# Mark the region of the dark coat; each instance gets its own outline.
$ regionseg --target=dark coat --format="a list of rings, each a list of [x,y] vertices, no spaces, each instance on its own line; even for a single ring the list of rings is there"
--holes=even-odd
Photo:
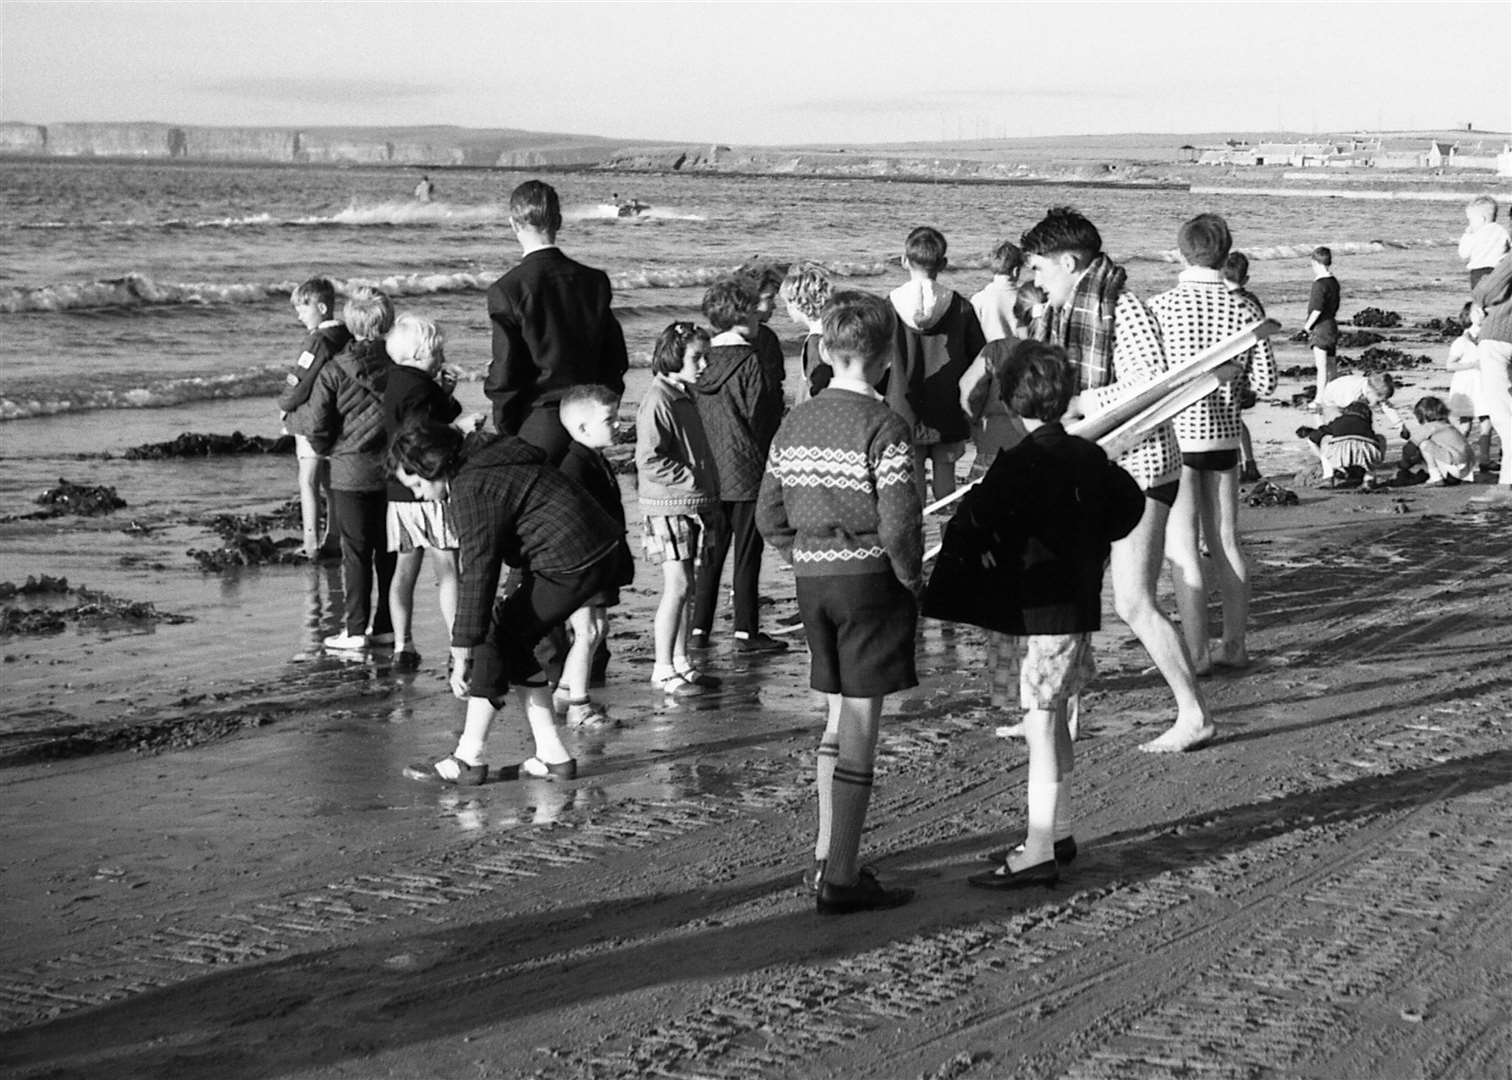
[[[579,484],[618,526],[621,538],[617,550],[619,566],[615,586],[627,586],[634,581],[635,560],[626,538],[626,519],[619,483],[609,463],[600,451],[573,441],[558,468],[566,476]]]
[[[713,346],[707,366],[691,389],[711,449],[722,502],[755,501],[759,494],[768,451],[781,419],[780,387],[774,397],[757,348],[751,344]]]
[[[389,442],[408,424],[423,423],[446,425],[457,418],[462,407],[431,375],[417,368],[396,364],[391,367],[383,397],[383,419],[386,437]],[[415,501],[415,495],[390,475],[388,482],[388,501],[393,502]]]
[[[1084,633],[1100,628],[1103,571],[1113,541],[1130,534],[1143,514],[1145,497],[1135,481],[1092,442],[1067,434],[1058,422],[1037,429],[1014,447],[999,454],[980,483],[965,495],[944,533],[943,546],[926,589],[922,611],[926,616],[975,625],[1018,636]]]
[[[386,437],[381,406],[391,365],[382,339],[351,342],[345,350],[325,364],[315,382],[308,404],[312,419],[309,440],[316,453],[330,457],[330,483],[334,490],[379,491],[386,489]]]

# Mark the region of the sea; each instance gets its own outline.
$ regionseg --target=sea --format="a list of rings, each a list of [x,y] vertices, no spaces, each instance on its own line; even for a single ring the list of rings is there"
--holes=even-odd
[[[396,169],[11,160],[0,167],[0,582],[59,572],[95,589],[160,593],[164,572],[185,582],[177,602],[202,610],[252,586],[244,579],[211,581],[184,552],[214,541],[201,524],[211,515],[267,512],[295,495],[293,458],[263,455],[182,460],[128,460],[125,451],[186,433],[280,435],[275,398],[303,337],[288,300],[292,287],[312,275],[382,287],[399,308],[437,319],[445,330],[447,360],[463,373],[463,403],[481,412],[490,341],[484,292],[520,256],[507,222],[507,193],[531,173],[482,169],[433,171],[434,200],[414,199],[415,173]],[[1464,299],[1464,272],[1454,248],[1465,221],[1454,196],[1399,198],[1322,196],[1252,188],[1236,192],[1044,183],[996,184],[761,176],[636,175],[583,171],[550,173],[565,208],[561,247],[611,277],[633,364],[624,410],[630,414],[645,385],[651,344],[668,321],[696,317],[707,285],[746,261],[818,260],[845,286],[885,293],[905,278],[898,261],[905,233],[920,223],[936,226],[949,238],[947,283],[968,294],[988,282],[987,252],[1002,239],[1015,239],[1052,205],[1074,205],[1100,226],[1108,252],[1128,269],[1132,286],[1144,296],[1169,286],[1178,270],[1174,236],[1180,222],[1201,210],[1221,212],[1252,263],[1252,288],[1284,324],[1300,324],[1310,281],[1307,254],[1318,243],[1333,247],[1346,317],[1367,306],[1399,311],[1408,321],[1457,313]],[[36,518],[38,495],[61,480],[113,486],[127,505],[107,518]],[[793,355],[804,332],[779,312],[771,323]],[[637,217],[619,217],[615,204],[634,197],[650,207]]]

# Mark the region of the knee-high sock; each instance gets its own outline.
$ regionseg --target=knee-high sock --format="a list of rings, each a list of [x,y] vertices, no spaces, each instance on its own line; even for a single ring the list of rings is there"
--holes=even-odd
[[[832,829],[833,791],[835,772],[839,754],[839,742],[822,741],[818,748],[816,769],[818,804],[818,830],[815,847],[815,859],[824,859],[828,857]]]
[[[850,885],[856,881],[858,873],[858,851],[873,784],[873,774],[869,771],[862,772],[837,764],[833,775],[832,808],[832,830],[823,880],[831,884]]]
[[[1062,782],[1049,782],[1030,779],[1028,784],[1026,840],[1021,858],[1023,865],[1031,865],[1050,860],[1053,856],[1053,836],[1056,805]]]
[[[1053,819],[1052,836],[1053,840],[1060,840],[1072,836],[1073,832],[1070,810],[1070,787],[1069,778],[1063,778],[1056,786],[1057,791]]]

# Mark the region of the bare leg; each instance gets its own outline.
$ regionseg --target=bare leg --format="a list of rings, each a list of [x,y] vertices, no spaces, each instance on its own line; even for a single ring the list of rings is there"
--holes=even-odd
[[[396,555],[395,572],[389,588],[388,603],[395,638],[396,653],[413,647],[411,636],[414,592],[425,550],[418,548],[409,552],[401,552]]]
[[[315,457],[303,457],[298,459],[298,486],[302,524],[302,543],[304,554],[310,558],[315,558],[318,553],[321,541],[319,523],[322,494],[320,484],[323,460]]]
[[[1317,393],[1316,402],[1321,406],[1324,389],[1327,383],[1336,377],[1336,361],[1326,350],[1318,348],[1312,349],[1316,367]]]
[[[561,686],[566,692],[570,702],[585,702],[589,696],[590,669],[593,656],[603,636],[606,624],[603,607],[585,606],[574,611],[569,620],[573,641],[563,665]]]
[[[679,660],[687,667],[687,621],[684,617],[691,568],[689,560],[664,563],[662,568],[664,585],[654,622],[654,680],[675,674],[675,662]]]
[[[930,447],[933,492],[934,500],[937,501],[953,493],[957,487],[954,465],[954,449],[952,444],[939,443]]]
[[[1181,620],[1181,636],[1195,676],[1207,675],[1210,669],[1208,650],[1208,593],[1199,541],[1199,506],[1203,498],[1203,472],[1183,466],[1177,495],[1168,517],[1165,536],[1165,553],[1171,564],[1175,597]]]
[[[561,741],[552,707],[550,687],[545,686],[517,688],[516,693],[530,727],[535,746],[535,757],[546,764],[558,764],[568,761],[572,756]]]
[[[1247,624],[1250,598],[1250,581],[1239,530],[1238,476],[1235,469],[1204,474],[1201,509],[1204,529],[1208,537],[1212,563],[1216,570],[1222,605],[1222,635],[1221,658],[1224,664],[1241,667],[1248,664],[1247,639]]]

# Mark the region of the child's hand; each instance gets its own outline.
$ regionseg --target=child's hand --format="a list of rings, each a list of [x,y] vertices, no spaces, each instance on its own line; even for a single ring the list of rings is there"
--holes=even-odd
[[[1317,429],[1309,426],[1301,426],[1296,429],[1296,435],[1301,438],[1309,438],[1316,433]]]
[[[452,669],[450,675],[450,683],[454,696],[463,700],[469,697],[470,676],[472,663],[471,649],[466,647],[453,647],[451,651],[452,661]]]

